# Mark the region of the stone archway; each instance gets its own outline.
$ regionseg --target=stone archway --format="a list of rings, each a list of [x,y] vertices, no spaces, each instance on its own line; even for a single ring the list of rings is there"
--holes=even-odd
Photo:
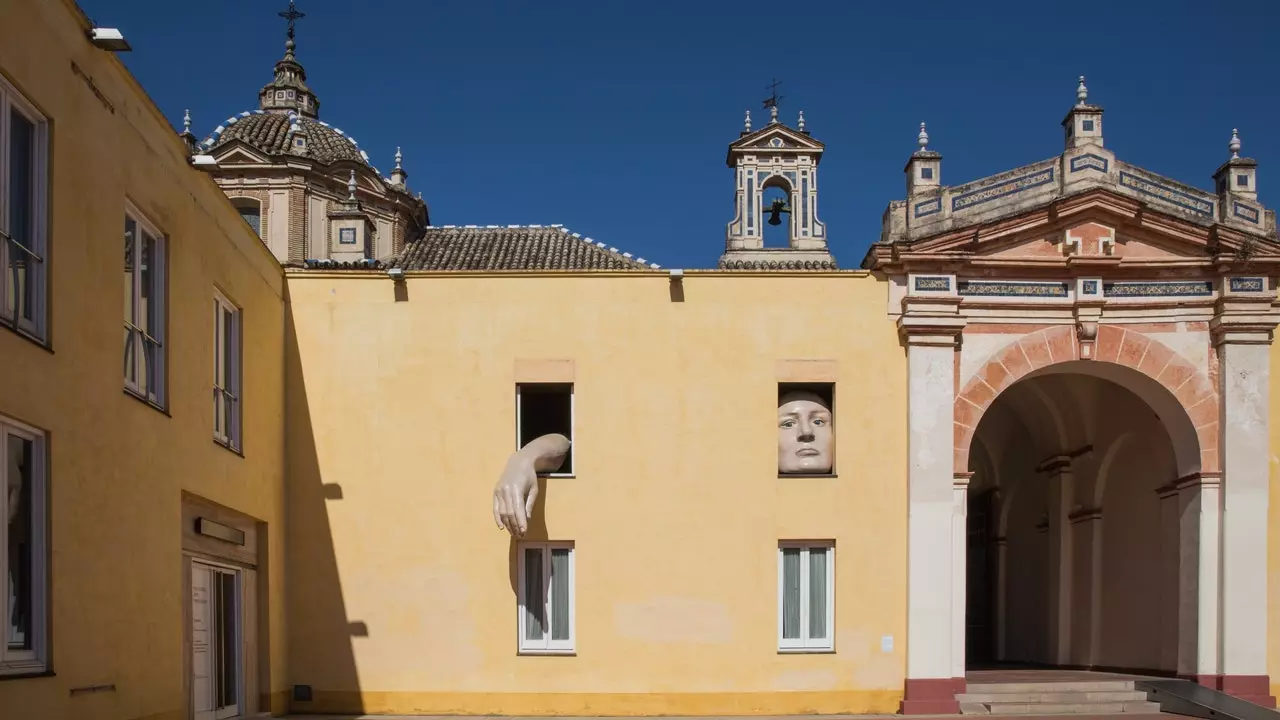
[[[954,459],[958,482],[972,483],[973,494],[966,493],[966,538],[987,537],[992,544],[983,568],[997,568],[998,578],[985,569],[976,582],[992,582],[992,636],[983,639],[999,659],[1076,667],[1105,667],[1193,675],[1203,653],[1199,629],[1217,609],[1201,606],[1200,585],[1218,564],[1206,555],[1216,552],[1220,482],[1218,455],[1219,400],[1212,354],[1202,369],[1163,343],[1133,328],[1102,326],[1093,342],[1083,342],[1074,327],[1055,325],[1017,336],[991,354],[957,391],[954,407]],[[976,517],[996,518],[992,527],[974,530]],[[986,588],[966,588],[967,597],[981,597]],[[1013,453],[1000,445],[1017,432]],[[984,557],[966,546],[965,558]],[[1109,509],[1111,533],[1102,532]],[[1097,396],[1090,405],[1082,399],[1089,393]],[[1126,573],[1125,562],[1142,570]]]

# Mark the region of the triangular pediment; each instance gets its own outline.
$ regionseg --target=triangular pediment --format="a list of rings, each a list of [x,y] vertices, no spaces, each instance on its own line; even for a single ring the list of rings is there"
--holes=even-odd
[[[258,164],[268,164],[272,161],[265,156],[250,149],[248,145],[238,142],[234,142],[219,149],[215,157],[219,165]]]
[[[749,150],[771,150],[794,151],[821,152],[824,148],[823,144],[804,133],[778,122],[768,124],[758,130],[744,135],[730,145],[730,152]]]

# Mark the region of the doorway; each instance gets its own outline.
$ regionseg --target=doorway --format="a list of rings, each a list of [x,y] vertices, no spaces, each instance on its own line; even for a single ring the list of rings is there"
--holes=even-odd
[[[241,646],[241,578],[239,569],[192,559],[191,564],[192,639],[192,702],[195,720],[220,720],[240,715],[243,691],[243,662],[239,650]]]

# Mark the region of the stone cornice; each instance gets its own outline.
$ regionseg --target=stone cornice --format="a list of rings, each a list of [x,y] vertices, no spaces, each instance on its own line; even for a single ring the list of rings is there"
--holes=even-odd
[[[1216,314],[1208,323],[1214,347],[1226,344],[1245,344],[1268,345],[1272,342],[1275,328],[1280,324],[1280,310],[1274,304],[1275,298],[1273,294],[1262,294],[1255,296],[1232,295],[1219,298],[1215,304]]]
[[[957,313],[962,298],[955,296],[908,296],[902,299],[903,312],[897,322],[900,338],[904,344],[912,346],[935,346],[954,347],[968,322]]]

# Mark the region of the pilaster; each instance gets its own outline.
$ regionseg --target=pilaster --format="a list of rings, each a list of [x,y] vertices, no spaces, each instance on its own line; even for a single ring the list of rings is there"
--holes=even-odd
[[[955,666],[963,667],[963,607],[959,613],[961,625],[957,636],[953,570],[956,563],[954,529],[956,495],[955,470],[953,458],[955,382],[955,348],[966,321],[958,315],[959,297],[915,297],[910,295],[903,300],[904,311],[897,324],[908,350],[908,562],[907,675],[902,709],[903,714],[958,714],[957,690],[963,688],[963,675],[956,676]]]
[[[1222,488],[1221,475],[1216,473],[1197,473],[1160,490],[1163,503],[1169,498],[1176,502],[1178,522],[1178,630],[1177,673],[1209,687],[1219,687],[1221,674],[1220,613],[1221,582],[1220,577],[1221,492]]]
[[[1102,612],[1102,552],[1103,514],[1100,508],[1089,508],[1073,511],[1068,517],[1071,527],[1074,564],[1083,564],[1087,569],[1087,602],[1085,606],[1087,614],[1084,624],[1086,641],[1082,647],[1073,642],[1071,650],[1071,664],[1090,667],[1099,665],[1099,651],[1101,640]]]
[[[951,650],[952,664],[951,677],[959,679],[965,678],[966,649],[967,557],[967,523],[968,487],[973,473],[956,471],[953,476],[952,495],[952,533],[951,544],[952,556],[951,565],[952,583]]]
[[[1052,663],[1059,665],[1070,664],[1071,655],[1073,566],[1069,516],[1074,496],[1074,476],[1071,456],[1061,455],[1050,459],[1038,469],[1048,474],[1048,516],[1050,584],[1049,619],[1049,641]]]
[[[1223,278],[1224,293],[1209,327],[1219,356],[1221,480],[1221,591],[1219,599],[1219,632],[1222,691],[1274,708],[1276,700],[1270,696],[1267,669],[1267,610],[1268,600],[1267,561],[1269,488],[1270,346],[1278,319],[1271,304],[1275,292],[1252,286],[1253,291],[1233,292],[1233,287],[1248,287],[1234,278]]]

